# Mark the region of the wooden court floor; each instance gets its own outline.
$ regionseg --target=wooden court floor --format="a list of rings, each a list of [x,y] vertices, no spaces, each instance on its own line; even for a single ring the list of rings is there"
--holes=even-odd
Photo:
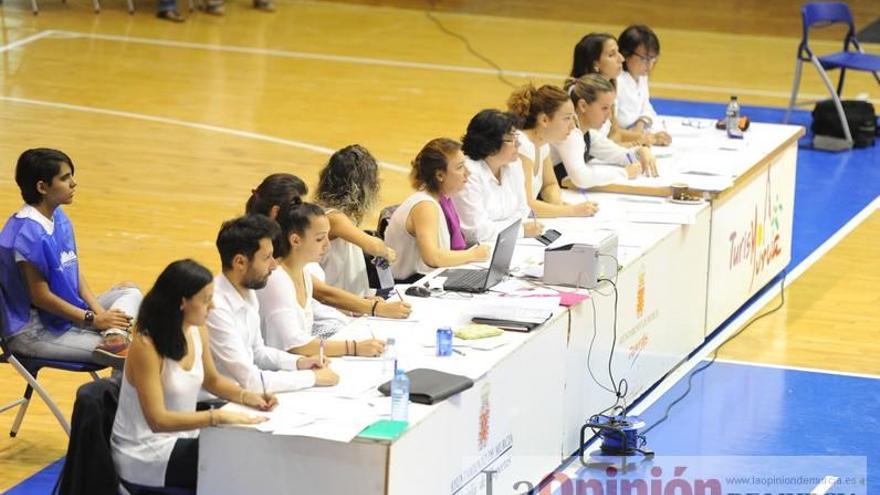
[[[193,257],[216,271],[219,266],[213,242],[220,222],[240,213],[250,190],[267,174],[281,171],[294,172],[313,184],[330,151],[351,143],[363,143],[382,161],[382,203],[399,202],[410,192],[406,172],[410,160],[425,141],[438,136],[460,137],[469,118],[480,108],[502,106],[510,90],[485,63],[468,53],[461,41],[441,32],[423,11],[342,3],[280,1],[278,13],[268,15],[248,9],[247,2],[231,3],[224,19],[197,14],[178,26],[152,17],[153,2],[138,2],[136,15],[128,16],[120,0],[104,0],[102,14],[94,15],[87,0],[42,0],[40,16],[33,16],[24,0],[5,0],[0,15],[0,210],[5,217],[21,204],[13,178],[14,161],[23,149],[38,146],[58,147],[73,156],[79,185],[75,204],[68,210],[76,225],[83,269],[96,290],[126,278],[147,289],[161,269],[174,258]],[[653,11],[650,2],[627,2],[636,12],[651,12],[663,44],[663,55],[651,81],[654,96],[720,102],[737,93],[747,104],[785,106],[791,83],[796,34],[761,9],[745,9],[736,29],[683,19],[681,13]],[[572,45],[589,31],[619,32],[627,21],[614,14],[563,18],[565,2],[556,11],[528,10],[523,2],[505,2],[509,9],[468,12],[469,8],[444,3],[436,17],[449,29],[466,36],[475,48],[504,69],[529,73],[506,75],[511,82],[559,83],[569,68]],[[13,441],[0,434],[0,491],[63,455],[67,439],[38,400],[26,418],[21,436]],[[44,377],[57,401],[69,412],[78,377],[48,373]],[[877,102],[879,90],[871,78],[853,74],[847,82],[847,95],[867,94]],[[18,394],[20,382],[7,366],[0,366],[0,404]],[[804,325],[805,317],[776,324],[795,336],[820,334],[832,326]],[[873,2],[855,2],[857,19],[862,24],[880,15],[880,7]],[[823,94],[816,75],[807,71],[802,91],[809,96]],[[817,360],[813,351],[788,347],[784,359]],[[12,414],[0,414],[0,431],[11,425]],[[833,51],[839,44],[822,40],[817,46]],[[866,225],[877,239],[876,215]],[[712,4],[735,9],[740,2],[723,1]],[[805,288],[806,306],[818,296]],[[827,318],[834,319],[835,304],[830,304]]]

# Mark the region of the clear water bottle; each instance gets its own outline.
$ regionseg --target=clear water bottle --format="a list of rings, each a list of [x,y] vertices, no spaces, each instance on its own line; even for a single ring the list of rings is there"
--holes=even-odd
[[[732,96],[726,110],[726,127],[728,135],[740,133],[738,125],[740,116],[740,107],[737,96]]]
[[[396,345],[396,338],[390,337],[386,340],[385,349],[382,357],[383,361],[383,371],[382,369],[383,376],[389,377],[389,379],[393,379],[397,368],[398,352]]]
[[[408,421],[408,408],[410,388],[410,380],[402,368],[397,368],[394,378],[391,382],[391,419],[395,421]]]

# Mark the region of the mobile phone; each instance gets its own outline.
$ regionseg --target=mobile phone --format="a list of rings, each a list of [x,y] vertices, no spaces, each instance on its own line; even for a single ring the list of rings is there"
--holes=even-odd
[[[541,235],[536,237],[537,240],[546,246],[550,244],[556,240],[561,236],[560,232],[554,229],[548,229]]]

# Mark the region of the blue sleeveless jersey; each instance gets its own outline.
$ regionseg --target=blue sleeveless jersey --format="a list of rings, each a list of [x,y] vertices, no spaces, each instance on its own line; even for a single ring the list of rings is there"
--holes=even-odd
[[[29,320],[31,304],[26,285],[15,262],[16,251],[37,268],[47,281],[50,289],[55,295],[82,309],[89,309],[79,294],[79,268],[75,238],[72,223],[60,207],[53,213],[54,231],[50,236],[42,225],[33,219],[11,216],[0,233],[0,285],[2,289],[2,309],[5,323],[2,334],[7,338],[18,333]],[[38,309],[40,320],[47,329],[54,332],[64,332],[73,325],[70,321]]]

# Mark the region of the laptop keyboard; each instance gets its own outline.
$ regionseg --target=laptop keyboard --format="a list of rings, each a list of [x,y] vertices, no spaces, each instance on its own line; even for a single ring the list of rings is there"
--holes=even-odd
[[[454,289],[464,288],[479,289],[485,285],[486,278],[488,274],[488,270],[482,269],[476,270],[458,269],[456,270],[448,270],[442,274],[448,278],[444,284],[445,288]]]

